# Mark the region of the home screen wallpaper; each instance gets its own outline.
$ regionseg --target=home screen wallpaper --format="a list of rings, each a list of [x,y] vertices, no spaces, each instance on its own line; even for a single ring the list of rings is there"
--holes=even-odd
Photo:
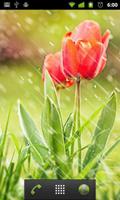
[[[0,11],[0,128],[0,200],[24,200],[24,179],[96,179],[97,200],[120,200],[120,158],[119,154],[120,150],[120,50],[120,11],[90,10],[64,10],[8,11]]]

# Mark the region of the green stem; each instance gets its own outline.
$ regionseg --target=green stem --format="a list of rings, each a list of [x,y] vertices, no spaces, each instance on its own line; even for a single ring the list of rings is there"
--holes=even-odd
[[[75,87],[75,96],[74,109],[74,113],[73,111],[74,115],[74,122],[72,130],[72,137],[74,138],[75,137],[76,127],[76,119],[77,105],[76,107],[77,103],[77,91],[76,93],[77,89]],[[71,154],[72,156],[74,152],[75,140],[74,140],[71,146]],[[73,161],[73,160],[72,159],[72,161]]]
[[[72,159],[72,163],[74,171],[74,175],[76,175],[81,172],[81,140],[80,125],[80,77],[78,77],[76,81],[75,96],[75,100],[74,115],[74,123],[72,132],[72,136],[74,139],[74,137],[76,138],[72,145],[71,146],[71,157],[76,151],[78,152],[77,155],[73,158]],[[77,164],[77,168],[75,171],[76,162]]]
[[[29,147],[28,154],[28,172],[30,172],[31,164],[31,149]]]
[[[80,125],[80,77],[77,78],[76,87],[76,98],[77,96],[76,101],[77,99],[76,104],[76,110],[77,108],[76,117],[76,130],[78,133],[78,153],[79,151],[78,156],[78,172],[81,172],[81,140]]]
[[[60,108],[60,88],[57,88],[56,92],[57,91],[58,102]]]

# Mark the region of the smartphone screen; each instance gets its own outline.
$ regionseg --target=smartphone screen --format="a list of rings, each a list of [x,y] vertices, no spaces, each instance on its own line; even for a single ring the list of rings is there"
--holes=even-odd
[[[41,2],[23,1],[1,1],[0,4],[0,200],[94,200],[120,200],[120,158],[119,154],[120,148],[120,38],[120,6],[118,1],[79,1],[81,2],[64,0],[59,2],[46,0]]]

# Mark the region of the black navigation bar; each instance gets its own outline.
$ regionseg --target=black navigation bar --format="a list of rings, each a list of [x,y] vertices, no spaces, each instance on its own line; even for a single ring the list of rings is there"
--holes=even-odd
[[[50,9],[55,9],[57,10],[62,9],[73,10],[71,9],[83,10],[85,9],[90,10],[94,9],[99,10],[120,9],[120,1],[118,0],[117,1],[113,0],[93,0],[82,1],[76,0],[0,0],[0,9],[7,10],[29,10]]]
[[[25,180],[25,183],[24,188],[25,186],[24,193],[24,200],[95,200],[96,198],[96,184],[95,180],[46,180],[41,179],[35,180],[27,179],[29,180]]]

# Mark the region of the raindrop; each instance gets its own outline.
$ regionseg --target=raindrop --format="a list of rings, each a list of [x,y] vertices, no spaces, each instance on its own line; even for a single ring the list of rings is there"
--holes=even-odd
[[[116,87],[115,86],[115,90],[119,93],[120,93],[120,88]]]
[[[24,186],[24,181],[21,177],[19,181],[19,182],[22,187]]]
[[[76,14],[72,12],[69,14],[72,19],[76,19],[78,17],[75,15]]]
[[[0,91],[4,93],[8,92],[7,91],[3,84],[0,84]]]
[[[24,84],[24,81],[23,80],[19,80],[19,84],[22,85]]]
[[[54,43],[50,41],[49,43],[51,46],[55,46],[55,44]]]
[[[110,35],[110,39],[113,39],[114,37],[111,33]]]
[[[24,81],[25,80],[23,76],[20,76],[20,79]]]
[[[110,21],[114,21],[113,17],[111,16],[108,17]]]
[[[28,82],[31,84],[33,84],[33,82],[29,77]]]
[[[25,18],[25,22],[30,25],[34,24],[33,23],[33,19],[29,18],[31,17],[26,17],[28,18]]]
[[[65,30],[69,32],[70,30],[71,29],[67,26],[65,26]]]
[[[94,10],[93,13],[93,15],[97,16],[98,14],[98,12]]]
[[[99,98],[96,94],[94,95],[96,99],[100,99]]]
[[[43,48],[39,48],[38,50],[40,54],[46,54],[45,50]]]
[[[6,159],[6,165],[9,166],[10,164],[10,160],[8,159]]]
[[[17,21],[17,25],[20,29],[21,28],[21,24],[18,22]]]
[[[32,72],[28,72],[28,76],[31,78],[33,76]]]
[[[115,24],[112,20],[111,22],[111,25],[114,26],[115,26]]]
[[[46,12],[48,15],[52,15],[52,11],[48,10]]]
[[[108,75],[107,78],[108,81],[111,82],[113,81],[113,77],[110,75]]]

